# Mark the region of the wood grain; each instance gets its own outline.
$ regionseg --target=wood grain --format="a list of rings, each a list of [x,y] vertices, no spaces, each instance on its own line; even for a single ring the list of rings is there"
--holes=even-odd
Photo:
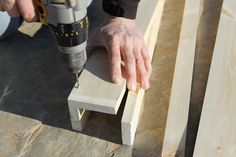
[[[98,49],[91,57],[88,61],[86,66],[81,75],[79,78],[79,82],[80,86],[79,88],[74,87],[69,97],[68,96],[68,101],[69,101],[74,104],[77,108],[86,109],[91,111],[95,111],[112,114],[116,114],[120,105],[122,99],[126,89],[125,83],[124,79],[120,84],[115,84],[111,82],[109,71],[109,65],[108,61],[106,57],[106,54],[103,49]]]
[[[211,65],[207,87],[203,105],[202,113],[195,148],[194,153],[194,157],[200,157],[204,156],[211,157],[235,157],[236,151],[236,93],[236,25],[236,1],[232,0],[226,0],[223,2],[223,6],[216,40],[214,52]]]
[[[165,157],[173,156],[184,157],[185,152],[186,134],[187,125],[188,119],[189,108],[190,98],[192,79],[194,60],[198,27],[199,23],[201,10],[201,6],[202,2],[194,0],[186,0],[185,5],[180,37],[179,44],[175,66],[174,77],[173,79],[171,93],[167,119],[162,151],[162,156]]]

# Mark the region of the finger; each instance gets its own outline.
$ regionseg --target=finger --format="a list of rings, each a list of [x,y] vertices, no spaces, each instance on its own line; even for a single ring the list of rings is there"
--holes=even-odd
[[[126,73],[127,77],[127,86],[129,90],[136,90],[136,71],[135,58],[133,53],[133,49],[128,46],[127,45],[125,49],[124,49],[122,54],[124,57],[125,66],[127,74]]]
[[[1,5],[1,1],[0,3],[0,11],[5,11],[4,7]]]
[[[20,16],[20,14],[15,0],[6,0],[3,2],[1,2],[2,6],[8,13],[11,17],[15,17]]]
[[[19,10],[22,16],[24,17],[25,21],[30,22],[32,22],[36,20],[37,18],[34,7],[33,1],[31,0],[16,0]]]
[[[148,52],[148,51],[145,45],[141,48],[141,51],[144,62],[144,64],[148,75],[148,79],[150,77],[152,70],[151,60],[149,55]]]
[[[141,50],[136,48],[135,50],[134,48],[134,53],[136,60],[136,64],[137,70],[139,74],[138,76],[140,77],[140,83],[142,88],[144,89],[148,89],[150,87],[149,82],[149,76],[145,67],[144,60],[141,53]]]
[[[111,66],[110,70],[111,68],[111,73],[112,79],[114,83],[118,83],[120,82],[122,77],[121,68],[121,58],[119,45],[113,45],[110,50],[110,60],[109,58]]]

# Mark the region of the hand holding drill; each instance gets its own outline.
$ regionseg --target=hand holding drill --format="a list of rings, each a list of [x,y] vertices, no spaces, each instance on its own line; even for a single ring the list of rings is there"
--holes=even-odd
[[[122,61],[124,64],[124,71],[127,81],[127,87],[131,90],[136,90],[136,83],[139,82],[142,88],[147,89],[149,88],[149,78],[152,70],[150,57],[149,56],[144,42],[143,37],[134,20],[136,13],[134,2],[126,0],[119,0],[126,4],[126,8],[122,8],[118,3],[118,0],[104,0],[103,8],[109,15],[101,27],[98,28],[95,36],[91,36],[88,42],[89,50],[98,47],[104,47],[107,49],[110,63],[111,75],[114,82],[117,83],[121,80],[122,74]],[[73,63],[75,60],[75,67],[81,67],[85,63],[86,59],[84,55],[85,54],[86,40],[84,41],[76,37],[76,34],[84,32],[81,38],[86,37],[86,29],[79,29],[82,25],[73,25],[83,21],[85,28],[86,26],[86,16],[85,11],[80,12],[81,10],[86,10],[86,7],[83,9],[82,5],[75,0],[51,0],[46,4],[52,8],[46,10],[52,15],[46,17],[46,23],[48,23],[51,30],[52,31],[57,42],[58,47],[64,56],[68,64],[68,68],[73,67],[71,70],[76,74],[80,68],[74,68],[77,70],[74,70]],[[0,10],[8,12],[10,16],[18,16],[22,15],[27,22],[35,21],[37,18],[37,10],[32,0],[0,0]],[[124,17],[123,9],[125,9],[126,13]],[[67,21],[68,17],[71,17],[71,21]],[[132,4],[129,9],[128,3]],[[73,48],[79,46],[79,48]]]

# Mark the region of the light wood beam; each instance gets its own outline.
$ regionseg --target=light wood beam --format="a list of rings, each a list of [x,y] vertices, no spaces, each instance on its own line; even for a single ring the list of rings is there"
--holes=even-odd
[[[216,41],[211,65],[203,106],[195,147],[194,153],[193,157],[204,157],[202,156],[211,157],[235,157],[236,153],[236,85],[236,8],[236,0],[224,0],[223,5]]]
[[[140,112],[144,95],[145,91],[143,89],[139,88],[135,91],[129,91],[128,94],[123,114],[122,119],[121,125],[122,131],[122,138],[123,144],[130,145],[132,145],[134,141],[134,138],[138,123],[139,119]],[[152,58],[156,42],[156,40],[160,26],[161,20],[162,15],[165,2],[165,0],[159,0],[154,13],[151,20],[145,35],[144,38],[145,41],[147,46],[150,57]]]
[[[171,94],[170,99],[167,119],[165,132],[162,151],[162,157],[176,156],[180,157],[184,157],[185,153],[186,135],[187,126],[189,110],[190,98],[192,79],[194,60],[196,44],[197,34],[200,17],[201,12],[201,8],[202,2],[199,0],[185,0],[185,4],[180,36],[179,44],[175,66],[174,76],[172,84]]]

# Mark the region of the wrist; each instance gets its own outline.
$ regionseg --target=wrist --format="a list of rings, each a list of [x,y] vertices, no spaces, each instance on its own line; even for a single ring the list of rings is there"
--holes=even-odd
[[[132,26],[136,26],[136,23],[134,19],[129,19],[121,17],[111,16],[112,15],[107,15],[107,16],[104,23],[107,24],[112,24],[110,23],[115,24],[124,24]]]

